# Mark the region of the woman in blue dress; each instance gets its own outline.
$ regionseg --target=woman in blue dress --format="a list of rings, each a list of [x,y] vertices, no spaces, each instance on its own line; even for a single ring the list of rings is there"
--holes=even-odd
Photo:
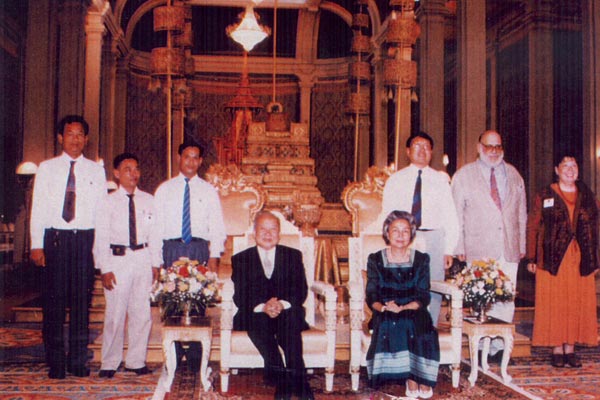
[[[371,324],[373,330],[371,343],[367,355],[367,368],[370,386],[376,388],[386,381],[399,381],[406,382],[406,397],[427,399],[431,397],[437,380],[440,356],[438,336],[427,308],[430,301],[430,289],[429,256],[409,247],[417,232],[414,217],[409,213],[402,211],[392,211],[383,223],[383,237],[388,247],[368,256],[366,300],[373,313]]]

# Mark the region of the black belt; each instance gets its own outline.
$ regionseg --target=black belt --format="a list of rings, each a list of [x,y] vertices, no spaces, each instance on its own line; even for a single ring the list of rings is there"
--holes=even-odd
[[[128,248],[134,251],[135,251],[148,247],[148,243],[143,243],[141,244],[129,246],[122,245],[110,244],[110,248],[112,249],[113,255],[118,256],[124,256],[126,251]]]
[[[164,242],[182,242],[183,244],[184,240],[181,238],[174,238],[172,239],[165,239]],[[196,237],[192,237],[191,242],[207,241],[204,239]]]

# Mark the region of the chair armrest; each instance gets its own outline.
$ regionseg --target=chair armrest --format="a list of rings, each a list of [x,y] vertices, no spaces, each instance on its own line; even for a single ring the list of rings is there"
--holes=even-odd
[[[459,299],[462,301],[463,297],[463,293],[461,289],[456,285],[449,282],[434,280],[430,282],[431,288],[430,290],[434,292],[451,296],[453,298]]]
[[[335,303],[337,299],[337,293],[333,285],[327,283],[322,281],[314,281],[311,286],[311,290],[316,294],[325,297],[327,303],[332,301]]]
[[[335,333],[337,326],[336,319],[337,321],[337,293],[333,285],[320,281],[314,281],[309,289],[317,295],[324,296],[324,307],[325,329],[328,332],[333,336]]]
[[[452,283],[443,281],[430,281],[431,288],[430,290],[450,297],[450,313],[451,317],[450,322],[452,328],[462,328],[463,310],[463,299],[464,295],[461,289],[456,285]]]
[[[221,309],[220,326],[220,330],[232,330],[233,326],[233,320],[235,305],[233,301],[234,289],[234,285],[231,279],[225,279],[222,281],[221,296],[221,301],[220,305]]]

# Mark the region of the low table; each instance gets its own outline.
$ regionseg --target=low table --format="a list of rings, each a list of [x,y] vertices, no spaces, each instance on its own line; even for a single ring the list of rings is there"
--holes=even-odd
[[[177,367],[177,359],[175,347],[175,341],[186,342],[201,342],[202,347],[201,364],[199,374],[203,389],[207,391],[211,388],[211,384],[208,378],[210,371],[208,364],[211,349],[212,335],[213,330],[210,317],[190,317],[190,324],[184,324],[184,317],[168,317],[164,322],[162,326],[162,343],[165,362],[164,367],[155,392],[153,399],[162,399],[165,393],[169,392],[175,375],[175,371]]]
[[[480,340],[483,338],[482,360],[481,362],[483,371],[486,372],[490,369],[487,360],[491,338],[500,337],[504,340],[504,346],[503,355],[501,363],[501,375],[505,383],[509,383],[513,378],[507,373],[507,368],[514,343],[515,325],[490,317],[487,321],[482,323],[470,318],[465,318],[463,325],[463,333],[468,337],[471,365],[471,372],[468,378],[471,386],[474,386],[478,375],[478,349]]]

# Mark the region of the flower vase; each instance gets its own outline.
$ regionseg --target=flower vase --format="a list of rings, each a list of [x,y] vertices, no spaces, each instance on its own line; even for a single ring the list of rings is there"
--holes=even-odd
[[[183,322],[186,326],[191,324],[191,314],[190,316],[191,309],[191,303],[190,301],[186,301],[184,305],[184,311]]]
[[[487,312],[488,304],[475,304],[472,309],[474,315],[480,323],[485,323],[488,319]]]

